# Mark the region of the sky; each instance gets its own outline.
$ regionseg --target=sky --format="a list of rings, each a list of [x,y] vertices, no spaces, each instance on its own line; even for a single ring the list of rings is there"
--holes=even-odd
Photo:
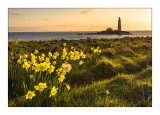
[[[81,9],[73,8],[68,9],[62,8],[13,8],[9,8],[8,11],[8,31],[11,32],[42,32],[63,31],[99,31],[104,30],[109,27],[115,30],[116,29],[117,31],[118,23],[118,19],[120,16],[121,20],[122,31],[126,31],[147,30],[151,30],[152,28],[152,19],[151,21],[152,16],[151,9],[106,9],[108,8],[102,9],[103,8],[95,9],[89,9],[79,8]]]

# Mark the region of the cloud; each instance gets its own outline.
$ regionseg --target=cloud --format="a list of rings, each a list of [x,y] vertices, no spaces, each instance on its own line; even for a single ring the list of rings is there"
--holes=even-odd
[[[8,13],[11,15],[20,15],[22,14],[14,13]]]
[[[93,12],[93,10],[86,10],[79,12],[82,14],[87,14],[91,12]]]

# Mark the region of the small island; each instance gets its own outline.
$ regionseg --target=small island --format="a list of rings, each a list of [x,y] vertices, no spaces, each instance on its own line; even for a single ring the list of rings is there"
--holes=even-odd
[[[118,30],[113,30],[112,28],[108,28],[105,30],[95,33],[87,33],[85,34],[79,33],[76,35],[92,35],[105,34],[111,34],[124,35],[131,35],[131,33],[126,31],[121,31],[121,20],[119,16],[118,23]]]
[[[102,31],[95,33],[87,33],[84,35],[91,35],[104,34],[111,34],[124,35],[131,35],[131,33],[126,31],[111,30],[113,29],[111,28],[107,28],[106,31]]]

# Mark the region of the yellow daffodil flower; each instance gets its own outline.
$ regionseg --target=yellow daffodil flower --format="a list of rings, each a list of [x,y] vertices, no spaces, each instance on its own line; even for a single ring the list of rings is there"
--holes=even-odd
[[[79,65],[82,65],[83,63],[82,59],[79,63]]]
[[[53,61],[52,64],[55,65],[56,65],[56,61]]]
[[[28,71],[28,69],[30,66],[31,65],[27,62],[23,62],[25,63],[22,65],[22,67],[27,69]]]
[[[68,91],[69,90],[71,89],[69,85],[67,84],[65,84],[65,85]]]
[[[19,64],[23,63],[22,62],[21,59],[18,59],[17,62]]]
[[[28,76],[31,78],[29,79],[33,79],[33,75]]]
[[[13,52],[11,52],[10,55],[13,56]]]
[[[56,95],[58,88],[56,88],[55,86],[51,88],[50,96],[49,97]]]
[[[25,53],[24,58],[27,58],[28,56],[28,54],[26,54]]]
[[[45,62],[50,63],[50,58],[48,57],[47,56]]]
[[[25,96],[27,100],[28,99],[32,99],[35,95],[36,97],[36,95],[34,91],[30,91],[30,89]]]
[[[41,63],[44,59],[44,57],[40,56],[39,55],[39,60]]]
[[[40,70],[40,64],[34,63],[32,67],[32,70],[35,70],[35,72],[39,72]]]
[[[75,47],[71,46],[71,50],[72,49]]]
[[[38,54],[38,50],[36,50],[35,49],[34,54]]]
[[[51,75],[52,72],[54,72],[55,66],[52,66],[52,64],[48,70],[48,71]]]
[[[43,57],[44,59],[45,55],[44,52],[43,54],[42,52],[41,57]]]
[[[61,58],[62,59],[64,60],[67,55],[67,49],[65,48],[63,48],[63,50]]]
[[[41,91],[43,91],[45,87],[46,88],[47,88],[46,83],[41,83],[41,82],[36,86],[34,86],[35,89]]]
[[[57,52],[55,52],[52,57],[54,58],[52,59],[56,59],[59,55],[59,53]]]
[[[58,82],[64,82],[62,81],[66,78],[64,77],[66,76],[63,75],[59,76],[58,80],[60,81]]]
[[[63,46],[66,46],[66,43],[64,43]]]
[[[110,93],[107,89],[105,93],[108,95]]]
[[[49,58],[53,57],[52,56],[52,53],[50,51],[48,54]]]

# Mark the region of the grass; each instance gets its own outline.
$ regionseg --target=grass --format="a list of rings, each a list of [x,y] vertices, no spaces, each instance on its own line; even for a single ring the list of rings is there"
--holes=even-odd
[[[118,39],[95,39],[73,40],[64,40],[56,41],[58,40],[48,41],[27,41],[29,42],[21,41],[17,43],[12,41],[8,43],[8,101],[8,106],[11,107],[33,106],[52,107],[117,107],[152,107],[152,38],[149,37],[145,38],[130,38],[126,38]],[[48,93],[46,88],[46,93],[41,97],[37,97],[30,100],[25,99],[26,91],[24,87],[26,82],[28,89],[35,90],[32,86],[34,84],[33,82],[31,86],[31,81],[28,76],[35,73],[30,73],[26,71],[17,63],[18,58],[19,60],[19,55],[33,53],[37,49],[41,53],[48,55],[48,52],[56,52],[62,53],[63,45],[65,43],[67,44],[66,48],[68,52],[72,46],[75,47],[77,51],[83,51],[86,57],[83,61],[84,63],[80,66],[77,62],[73,62],[69,61],[72,66],[72,70],[65,75],[67,76],[64,82],[69,84],[71,88],[68,92],[64,87],[64,92],[58,92],[52,99],[45,98]],[[91,47],[97,47],[98,45],[101,49],[101,53],[95,56],[91,50]],[[49,77],[45,79],[45,80],[48,85],[55,78]],[[56,67],[60,66],[63,62],[59,59],[57,63]],[[32,102],[38,103],[39,99],[41,103],[36,105]],[[108,90],[110,94],[106,94],[106,90]],[[40,76],[45,76],[46,74],[44,73]],[[63,83],[60,89],[63,89]],[[60,88],[59,84],[55,85]],[[55,75],[54,71],[51,75]],[[12,57],[11,52],[14,52]],[[36,91],[37,95],[39,93]],[[34,75],[38,75],[38,73]],[[44,97],[43,99],[40,98]]]

